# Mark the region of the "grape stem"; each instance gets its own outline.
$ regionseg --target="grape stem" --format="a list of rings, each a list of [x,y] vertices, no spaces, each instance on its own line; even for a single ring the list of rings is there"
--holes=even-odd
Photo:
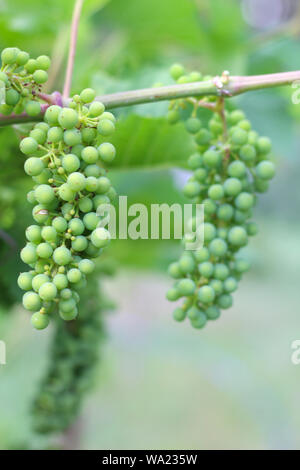
[[[250,76],[232,76],[224,75],[202,82],[196,82],[184,84],[178,84],[154,88],[143,89],[104,95],[96,97],[96,101],[101,101],[105,105],[106,109],[110,109],[146,103],[154,103],[160,101],[192,97],[213,96],[227,98],[235,96],[245,92],[292,84],[293,82],[300,81],[300,71],[293,71],[280,73]],[[12,114],[8,116],[0,115],[0,126],[8,125],[27,122],[40,121],[49,104],[57,104],[60,106],[66,106],[70,103],[70,98],[62,96],[59,92],[55,92],[50,95],[43,94],[41,97],[46,103],[42,105],[42,112],[37,116],[31,117],[24,113],[18,115]]]
[[[73,13],[71,29],[70,40],[70,45],[69,50],[68,61],[66,70],[66,74],[63,93],[63,98],[65,99],[69,97],[70,93],[72,78],[74,63],[76,51],[76,47],[78,31],[79,22],[83,3],[83,0],[76,0]]]

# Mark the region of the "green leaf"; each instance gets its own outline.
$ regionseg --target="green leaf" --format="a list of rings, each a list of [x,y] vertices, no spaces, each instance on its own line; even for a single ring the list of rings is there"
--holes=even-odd
[[[194,150],[193,140],[187,133],[181,123],[172,126],[166,122],[164,118],[149,118],[132,115],[125,119],[121,119],[117,124],[117,128],[114,137],[109,140],[117,147],[117,156],[111,167],[116,168],[150,168],[159,167],[163,168],[174,167],[185,167],[187,159]]]

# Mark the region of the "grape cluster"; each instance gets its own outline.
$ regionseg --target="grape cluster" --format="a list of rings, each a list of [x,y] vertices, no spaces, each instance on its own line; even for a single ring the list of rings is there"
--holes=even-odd
[[[107,306],[107,302],[99,288],[99,274],[103,275],[103,271],[93,273],[86,288],[81,293],[80,307],[81,313],[76,322],[66,323],[56,316],[56,329],[51,348],[49,369],[45,377],[42,381],[32,407],[33,428],[37,433],[46,434],[63,431],[69,427],[78,414],[83,397],[93,384],[95,370],[98,363],[99,346],[104,341],[103,313]]]
[[[196,203],[204,205],[204,221],[201,228],[204,234],[204,245],[194,251],[185,249],[179,260],[169,265],[169,273],[175,280],[175,284],[167,293],[168,300],[176,301],[180,298],[185,298],[182,306],[175,309],[173,315],[175,320],[182,321],[187,317],[194,328],[202,328],[208,320],[218,319],[221,310],[230,308],[233,302],[232,294],[237,288],[243,273],[249,269],[249,262],[239,255],[239,250],[247,245],[249,237],[256,235],[258,229],[256,223],[251,220],[253,209],[256,203],[257,194],[267,191],[270,181],[275,174],[275,167],[270,159],[271,143],[268,137],[259,136],[241,110],[225,110],[223,99],[211,98],[204,102],[215,105],[208,107],[214,112],[205,126],[197,113],[199,104],[195,98],[193,111],[185,120],[186,130],[193,135],[197,149],[188,159],[188,166],[194,173],[183,188],[184,195]],[[182,101],[171,102],[168,120],[173,123],[180,119],[182,108],[187,104]],[[193,81],[189,75],[184,75],[184,68],[176,63],[171,70],[171,75],[178,80]],[[194,217],[190,222],[192,230],[197,230]],[[183,244],[191,241],[191,234],[186,234]]]
[[[1,54],[1,59],[2,65],[0,71],[0,90],[2,101],[0,104],[0,113],[7,116],[13,112],[19,114],[24,111],[30,116],[38,116],[41,111],[41,106],[38,95],[41,90],[42,85],[48,80],[48,75],[47,71],[51,64],[50,58],[46,55],[42,55],[34,59],[26,52],[14,47],[4,49]]]
[[[24,166],[25,172],[32,177],[36,185],[28,194],[28,201],[34,205],[32,214],[36,223],[26,229],[27,244],[21,251],[21,259],[31,267],[31,271],[21,273],[18,279],[19,287],[27,292],[23,295],[23,306],[32,313],[32,325],[38,329],[43,329],[49,324],[50,314],[58,309],[60,317],[67,321],[73,320],[78,314],[77,304],[79,300],[78,290],[86,284],[86,276],[94,270],[95,264],[91,258],[97,258],[110,240],[110,232],[100,225],[101,218],[97,212],[101,204],[109,204],[117,194],[106,175],[105,164],[110,163],[115,157],[116,151],[112,144],[103,140],[115,130],[115,117],[110,112],[106,112],[102,103],[95,101],[95,90],[85,88],[80,95],[75,95],[67,108],[53,105],[46,110],[43,122],[35,125],[29,136],[24,138],[20,144],[20,149],[27,157]]]

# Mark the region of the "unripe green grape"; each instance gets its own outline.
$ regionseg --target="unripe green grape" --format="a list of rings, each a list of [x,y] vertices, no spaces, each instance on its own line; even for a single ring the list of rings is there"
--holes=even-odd
[[[239,226],[235,226],[230,229],[228,233],[228,239],[229,243],[235,246],[243,246],[247,244],[248,239],[246,230],[243,227]]]
[[[49,128],[47,135],[47,141],[51,143],[57,143],[61,141],[63,137],[63,131],[60,127],[56,126]]]
[[[110,120],[106,119],[101,119],[98,124],[97,129],[99,134],[103,136],[109,136],[115,131],[115,127],[114,123]]]
[[[72,234],[76,235],[80,235],[84,232],[85,228],[84,224],[81,219],[77,218],[74,218],[70,220],[68,224],[68,228],[71,230]]]
[[[238,195],[242,190],[242,184],[240,180],[236,178],[230,178],[226,179],[223,185],[225,194],[233,197]]]
[[[99,119],[100,120],[109,120],[114,123],[116,123],[116,119],[114,115],[110,112],[109,112],[106,111],[102,113]]]
[[[229,277],[224,281],[223,286],[224,284],[224,291],[227,293],[231,293],[235,291],[237,289],[238,285],[238,284],[235,278],[233,277]]]
[[[85,189],[90,192],[96,192],[98,188],[98,181],[96,177],[91,176],[87,178],[86,177],[85,184]]]
[[[84,169],[84,173],[86,177],[88,177],[92,176],[97,178],[104,174],[104,169],[100,168],[97,164],[93,164],[91,165],[87,165]]]
[[[199,316],[201,312],[201,310],[194,305],[188,309],[186,313],[187,313],[187,317],[191,320],[196,320]]]
[[[49,260],[39,259],[34,265],[34,269],[37,274],[41,274],[45,273],[46,269],[47,269],[48,263]]]
[[[175,262],[173,263],[171,263],[168,269],[168,273],[172,278],[177,279],[181,278],[182,277],[182,273],[179,266],[179,263]]]
[[[33,243],[39,243],[41,240],[41,228],[37,225],[32,225],[28,227],[27,228],[25,232],[25,233],[27,240]]]
[[[36,176],[33,176],[33,180],[38,184],[47,184],[52,175],[50,170],[48,168],[44,168],[40,174]]]
[[[194,175],[195,179],[201,183],[205,182],[205,181],[207,178],[207,170],[204,168],[199,168],[195,170]]]
[[[241,178],[245,176],[246,174],[246,167],[244,163],[240,161],[235,161],[229,164],[227,171],[228,175],[235,178]]]
[[[86,228],[91,231],[95,230],[98,225],[100,221],[100,217],[94,212],[88,212],[90,213],[86,213],[83,218],[83,222]]]
[[[51,61],[49,57],[45,55],[40,55],[42,56],[37,57],[36,61],[39,68],[40,69],[47,71],[49,68],[51,64]]]
[[[33,157],[29,157],[24,164],[24,169],[26,174],[30,176],[36,176],[40,174],[42,174],[41,173],[45,167],[44,163],[39,158]]]
[[[217,263],[215,266],[214,273],[214,278],[218,280],[223,281],[229,276],[229,270],[227,266],[225,264],[221,263]]]
[[[209,260],[210,256],[209,250],[205,247],[202,247],[195,251],[194,255],[196,260],[198,263],[202,263]]]
[[[257,177],[263,180],[268,180],[273,178],[275,174],[275,168],[274,164],[270,161],[265,161],[262,161],[257,165],[255,170],[256,172]]]
[[[207,319],[212,320],[218,319],[219,318],[221,313],[219,309],[215,306],[210,306],[205,310],[205,314],[207,318]]]
[[[183,66],[181,64],[177,63],[176,63],[172,65],[170,69],[170,74],[173,79],[177,81],[179,78],[185,74],[185,70]]]
[[[10,81],[9,83],[9,79],[6,73],[2,71],[0,71],[0,81],[7,85],[9,85]]]
[[[98,248],[93,245],[91,241],[90,243],[89,241],[88,246],[85,252],[87,256],[89,256],[91,258],[97,258],[101,254],[103,250],[102,248]]]
[[[78,311],[76,306],[71,312],[59,312],[60,317],[65,321],[71,321],[75,319],[78,315]]]
[[[181,296],[188,296],[193,295],[196,289],[196,285],[194,281],[191,279],[181,279],[176,286],[176,290],[178,291]]]
[[[41,300],[38,294],[32,291],[28,291],[30,292],[26,292],[23,296],[22,302],[25,309],[31,311],[36,311],[40,309],[41,307]]]
[[[36,128],[32,130],[29,135],[31,137],[35,140],[36,140],[38,144],[44,144],[46,140],[46,133],[41,129]]]
[[[250,131],[251,129],[251,124],[249,120],[248,119],[244,119],[238,122],[237,126],[245,130],[246,131]]]
[[[5,101],[7,105],[11,106],[15,106],[19,101],[20,99],[20,95],[17,91],[13,89],[8,89],[10,90],[6,91],[5,97]]]
[[[23,262],[27,264],[32,264],[36,262],[37,261],[37,257],[36,248],[33,244],[28,244],[21,250],[20,255],[20,256]]]
[[[171,109],[173,110],[169,110],[167,114],[167,120],[169,124],[176,124],[180,119],[180,114],[178,110],[176,109]]]
[[[68,300],[72,298],[72,293],[71,289],[67,288],[63,288],[65,289],[62,289],[60,293],[60,297],[64,300]]]
[[[249,163],[254,161],[256,157],[256,151],[254,146],[249,144],[246,144],[242,146],[239,152],[239,154],[242,160]]]
[[[48,315],[47,314],[43,314],[39,312],[37,312],[33,314],[31,318],[31,323],[35,329],[40,330],[44,329],[49,325],[50,319]]]
[[[183,254],[180,258],[178,263],[180,269],[183,274],[189,274],[193,272],[195,270],[196,266],[195,262],[192,255],[190,254]]]
[[[89,116],[93,118],[93,117],[97,117],[101,115],[105,110],[105,106],[100,102],[96,101],[92,103],[91,104],[89,107]]]
[[[80,161],[78,157],[76,155],[72,154],[67,154],[69,155],[64,156],[62,160],[62,167],[69,173],[75,172],[79,169],[80,165]]]
[[[179,299],[180,295],[176,288],[172,288],[167,291],[166,296],[167,300],[171,301],[175,301]]]
[[[41,204],[49,204],[54,200],[55,196],[54,190],[51,186],[44,184],[37,186],[34,193],[35,197],[35,199]]]
[[[250,269],[250,265],[249,261],[243,258],[236,258],[234,262],[234,269],[239,273],[243,273],[249,270]]]
[[[46,112],[44,117],[45,121],[51,125],[57,125],[58,123],[58,117],[61,111],[61,107],[57,105],[51,105],[51,106],[47,108]]]
[[[192,134],[196,134],[200,129],[201,127],[201,123],[200,119],[191,117],[192,118],[187,119],[186,123],[185,121],[185,126],[187,131]]]
[[[198,267],[199,272],[202,276],[206,278],[210,278],[213,274],[214,270],[214,267],[212,263],[208,261],[204,261],[206,262],[202,262]]]
[[[92,146],[88,146],[84,148],[81,153],[81,157],[85,162],[89,164],[93,164],[96,163],[99,157],[99,156],[98,152],[96,148]]]
[[[41,111],[41,106],[39,102],[31,100],[31,101],[26,102],[25,106],[25,110],[28,115],[33,117],[38,115]]]
[[[193,198],[199,194],[201,190],[201,188],[200,184],[196,181],[190,181],[184,186],[183,191],[184,195],[189,198]]]
[[[60,246],[54,250],[53,257],[55,263],[61,266],[64,266],[70,263],[72,259],[72,255],[69,249],[64,246]]]
[[[32,286],[33,274],[29,272],[24,272],[19,274],[17,282],[19,287],[23,290],[28,291],[32,289]]]
[[[40,70],[36,70],[33,74],[33,77],[34,81],[38,84],[44,84],[48,79],[48,73],[46,71],[39,69]]]
[[[190,169],[191,168],[192,170],[196,170],[196,169],[201,167],[203,163],[203,159],[201,155],[198,153],[193,153],[188,159],[187,163]]]
[[[200,329],[204,327],[207,321],[206,315],[202,312],[200,312],[197,318],[190,321],[192,327],[196,329]]]
[[[205,215],[211,215],[215,213],[217,209],[215,202],[208,198],[203,200],[204,210]]]
[[[220,205],[217,211],[217,218],[223,221],[230,221],[232,218],[234,214],[234,210],[232,206],[229,204],[225,203],[225,204]]]
[[[45,283],[50,281],[49,276],[43,273],[35,275],[32,281],[32,287],[35,292],[38,292],[40,287]]]
[[[260,193],[263,193],[267,191],[269,187],[269,182],[267,180],[263,180],[258,178],[255,178],[254,185],[256,191]]]
[[[245,222],[246,221],[248,217],[248,213],[244,211],[236,210],[234,212],[234,222],[238,223],[236,224],[241,224]]]
[[[94,230],[91,235],[91,240],[94,246],[98,248],[102,248],[107,245],[110,241],[111,237],[109,231],[103,227],[99,227]]]
[[[196,143],[199,145],[206,145],[211,141],[212,137],[212,135],[207,129],[203,128],[196,134],[195,139]]]
[[[186,311],[185,311],[181,308],[177,307],[173,312],[173,319],[178,322],[182,322],[186,317]]]
[[[43,284],[42,284],[40,288],[39,289],[39,295],[42,300],[49,301],[53,300],[56,297],[57,293],[57,287],[51,282],[47,282]]]
[[[67,230],[68,224],[66,220],[63,217],[59,216],[57,217],[55,217],[52,222],[52,225],[57,232],[64,232]]]
[[[44,259],[50,258],[53,252],[53,249],[49,243],[45,242],[43,242],[38,245],[36,249],[37,255],[41,258],[46,258]]]
[[[206,304],[212,303],[215,298],[215,292],[211,286],[201,286],[198,292],[198,300],[203,303]]]
[[[242,145],[246,144],[248,139],[248,135],[246,131],[242,129],[238,128],[235,128],[233,132],[232,131],[231,139],[234,144],[238,145]]]
[[[227,309],[231,307],[233,303],[233,300],[231,295],[229,294],[223,294],[217,298],[217,302],[218,306],[222,309]]]
[[[83,103],[90,103],[94,100],[96,96],[96,92],[92,89],[91,88],[87,88],[83,90],[82,91],[80,94],[80,98]]]
[[[72,298],[65,300],[60,300],[58,306],[60,311],[64,313],[66,313],[70,312],[75,309],[76,305],[76,303],[74,299]]]
[[[248,235],[251,236],[255,236],[258,232],[258,225],[254,222],[248,222],[246,225],[246,230]]]
[[[7,116],[11,114],[13,111],[13,106],[10,106],[4,103],[0,105],[0,113]]]
[[[80,199],[78,204],[80,211],[86,213],[91,211],[93,207],[93,202],[87,197],[83,197],[85,198]]]
[[[32,74],[38,67],[38,64],[36,60],[34,59],[29,59],[24,65],[24,67],[27,72]]]
[[[228,249],[227,244],[223,239],[220,238],[216,238],[210,242],[209,249],[210,253],[214,256],[220,257],[225,255]]]
[[[72,241],[71,245],[73,250],[77,252],[81,252],[87,249],[88,245],[88,241],[87,238],[81,235],[80,236],[76,236],[75,240]]]
[[[204,228],[203,226],[204,232],[204,241],[207,242],[208,242],[215,238],[216,234],[216,229],[214,225],[208,222],[207,222],[205,223],[204,224]]]
[[[84,274],[89,274],[93,272],[95,268],[95,263],[92,261],[88,259],[83,259],[79,262],[78,266],[79,270]]]
[[[224,190],[221,184],[215,184],[211,185],[208,191],[208,197],[214,200],[219,200],[223,198],[224,194]]]
[[[222,124],[214,119],[211,119],[209,122],[209,128],[213,135],[214,134],[216,136],[223,133],[223,128]]]
[[[82,190],[85,188],[86,180],[85,176],[82,173],[78,172],[74,172],[69,175],[67,179],[67,183],[70,189],[77,192]]]
[[[190,82],[190,80],[189,76],[185,75],[181,75],[183,76],[179,77],[179,79],[177,79],[177,83],[180,84],[185,84]]]
[[[75,197],[75,193],[71,188],[69,184],[65,183],[59,187],[58,195],[59,193],[60,198],[64,200],[65,201],[73,201]]]
[[[77,129],[69,129],[64,132],[64,142],[68,145],[74,147],[72,146],[76,146],[80,144],[82,140],[80,131]],[[76,152],[73,147],[72,151],[73,153],[77,153]]]
[[[235,125],[240,121],[244,119],[245,119],[245,115],[243,111],[239,110],[235,110],[231,112],[228,117],[228,120],[231,125]]]
[[[9,48],[4,48],[1,54],[1,60],[3,64],[13,64],[16,62],[19,52],[20,52],[18,48],[13,47]]]
[[[111,163],[114,159],[116,155],[116,150],[114,146],[110,143],[106,142],[107,143],[102,143],[98,148],[99,155],[102,161],[103,161],[106,163]]]
[[[257,140],[256,146],[259,153],[264,155],[270,153],[272,145],[270,139],[267,137],[259,137]]]
[[[60,125],[63,129],[71,129],[75,127],[78,123],[79,119],[77,112],[75,110],[68,108],[61,108],[60,112],[58,116],[58,121]]]
[[[35,221],[41,224],[46,222],[49,216],[49,212],[44,205],[40,204],[39,204],[35,206],[34,207],[32,211],[32,215]]]
[[[217,234],[218,238],[220,238],[224,240],[228,239],[227,238],[228,232],[228,228],[223,227],[219,227],[217,230]]]
[[[203,160],[205,164],[206,165],[210,168],[214,168],[218,167],[221,161],[221,157],[220,153],[214,150],[207,150],[203,155]]]
[[[103,176],[97,180],[97,188],[96,193],[99,194],[105,194],[109,190],[111,186],[111,182],[110,181],[107,177]]]
[[[73,268],[69,270],[67,274],[67,279],[68,277],[69,282],[73,283],[77,283],[81,280],[82,274],[80,270],[76,268]]]
[[[36,152],[38,148],[38,144],[36,140],[35,140],[31,137],[27,137],[23,139],[20,144],[20,150],[26,155],[28,155]],[[28,159],[25,163],[25,167],[27,163],[27,162],[32,159]],[[27,173],[29,174],[34,176],[34,173]],[[26,173],[27,172],[26,170],[26,166],[25,169]],[[35,174],[40,174],[38,173],[37,173]]]
[[[68,280],[66,275],[61,273],[59,273],[54,276],[53,281],[54,284],[58,290],[62,290],[66,288],[68,285]]]
[[[234,202],[236,207],[240,210],[245,211],[253,207],[254,203],[254,198],[252,194],[245,192],[241,192],[236,198]]]
[[[209,284],[214,290],[216,295],[220,295],[223,291],[223,284],[221,280],[217,279],[212,279]]]

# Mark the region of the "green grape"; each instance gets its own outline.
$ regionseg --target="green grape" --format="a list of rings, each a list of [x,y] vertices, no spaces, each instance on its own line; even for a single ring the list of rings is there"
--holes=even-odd
[[[79,130],[75,128],[76,129],[69,129],[64,132],[63,137],[65,144],[72,147],[81,144],[82,139],[81,134]],[[74,149],[72,149],[73,153],[75,153]]]
[[[52,221],[52,225],[57,232],[64,232],[67,230],[68,224],[66,220],[63,217],[59,216],[57,217],[55,217]]]
[[[205,261],[200,264],[198,268],[200,274],[206,278],[210,278],[213,274],[214,270],[214,267],[212,263],[208,261]]]
[[[99,134],[103,136],[109,136],[115,131],[115,127],[114,123],[111,120],[107,119],[101,119],[98,124],[97,129]]]
[[[26,228],[25,234],[28,241],[35,243],[39,243],[41,240],[41,228],[37,225],[32,225]]]
[[[200,130],[201,126],[201,121],[197,118],[191,117],[185,122],[185,126],[187,131],[192,134],[195,134]]]
[[[85,226],[82,220],[78,218],[73,218],[75,219],[71,219],[68,224],[68,227],[72,234],[76,235],[80,235],[84,232],[85,228]]]
[[[78,315],[78,311],[76,307],[71,311],[69,312],[63,312],[59,311],[59,314],[61,318],[65,321],[70,321],[74,320],[77,316]]]
[[[72,258],[72,256],[70,250],[64,246],[60,246],[54,250],[53,257],[54,260],[57,265],[62,266],[69,264],[71,262]]]
[[[79,270],[84,274],[90,274],[94,271],[95,267],[95,263],[92,261],[88,259],[83,259],[79,262],[78,266]]]
[[[16,61],[18,56],[19,50],[19,49],[14,47],[10,48],[4,48],[1,54],[1,60],[3,64],[14,64]]]
[[[72,189],[69,184],[65,183],[59,187],[58,193],[61,199],[65,201],[73,201],[75,198],[75,193]],[[76,173],[72,173],[72,175],[74,174]],[[75,178],[76,180],[76,177]]]
[[[97,178],[90,176],[91,177],[87,177],[85,181],[85,189],[89,192],[97,192],[99,184]]]
[[[37,144],[44,144],[46,140],[46,133],[41,129],[36,128],[32,130],[29,135],[31,137],[39,143]]]
[[[27,244],[21,251],[20,256],[23,262],[27,264],[31,264],[37,261],[37,256],[36,247],[32,244]]]
[[[50,67],[51,63],[51,61],[49,57],[45,55],[40,55],[42,56],[37,57],[36,61],[39,68],[40,69],[47,71]]]
[[[75,241],[74,239],[71,244],[73,250],[79,252],[81,252],[87,249],[88,245],[88,241],[87,238],[81,235],[75,237]]]
[[[217,279],[212,279],[209,284],[213,289],[214,290],[216,295],[219,295],[223,293],[223,284],[221,280]]]
[[[214,289],[210,286],[201,286],[198,292],[198,300],[203,303],[206,304],[212,303],[215,298],[215,293]]]
[[[79,208],[81,212],[86,213],[91,211],[93,207],[93,203],[92,200],[87,197],[81,198],[78,204]]]
[[[67,274],[68,281],[72,283],[77,283],[81,280],[82,274],[80,270],[76,268],[73,268],[69,270]]]
[[[20,144],[20,149],[25,155],[29,155],[30,154],[35,153],[38,148],[38,144],[36,140],[35,140],[31,137],[27,137],[23,139]],[[26,173],[27,173],[34,176],[34,173],[28,173],[25,168]],[[31,158],[24,163],[26,164]]]
[[[235,246],[243,246],[247,244],[248,239],[246,230],[243,227],[239,226],[235,226],[230,229],[228,233],[228,239],[229,243]]]
[[[60,127],[56,126],[49,128],[47,135],[47,141],[51,143],[57,143],[61,141],[63,137],[63,131]]]
[[[251,208],[254,204],[254,198],[252,194],[245,192],[241,192],[236,198],[234,202],[235,202],[235,206],[240,210],[245,211]]]
[[[83,218],[83,222],[86,228],[89,230],[93,231],[98,225],[100,221],[100,217],[94,212],[88,212],[90,213],[86,213]]]
[[[246,225],[246,229],[248,236],[255,236],[258,232],[258,225],[254,222],[248,222]]]
[[[187,162],[189,167],[190,168],[194,170],[195,170],[201,167],[203,163],[203,159],[201,155],[198,153],[194,153],[189,157]]]
[[[200,329],[204,327],[207,321],[206,315],[202,312],[200,312],[199,316],[195,319],[191,320],[191,326],[196,329]]]
[[[54,190],[51,186],[44,184],[38,186],[35,190],[34,195],[36,200],[41,204],[49,204],[54,200],[55,196]]]
[[[167,291],[166,296],[167,300],[171,301],[175,301],[179,299],[180,295],[176,288],[172,288]]]
[[[181,279],[178,283],[176,287],[177,292],[182,296],[186,296],[193,295],[196,289],[196,286],[193,280],[189,279]]]
[[[82,92],[80,94],[80,98],[83,103],[90,103],[94,100],[96,96],[96,92],[92,89],[90,88],[89,88],[82,90]]]
[[[225,203],[226,204],[221,204],[218,208],[217,212],[217,216],[220,220],[228,222],[229,221],[233,218],[234,212],[232,205]]]
[[[180,64],[176,63],[172,65],[170,69],[170,73],[171,77],[175,80],[177,80],[182,76],[185,74],[185,70],[183,66]]]
[[[41,243],[37,246],[36,251],[37,255],[41,258],[46,258],[44,259],[50,258],[53,252],[53,249],[49,243],[45,242],[44,242],[42,243]]]
[[[48,211],[44,205],[39,204],[39,205],[34,206],[33,210],[32,211],[32,215],[34,219],[37,223],[43,223],[47,221],[49,216],[49,212]]]
[[[221,257],[225,255],[228,249],[227,244],[223,239],[219,238],[216,238],[210,242],[209,246],[209,250],[212,255],[217,257]]]
[[[208,196],[213,200],[219,200],[223,198],[224,194],[224,190],[222,185],[220,184],[214,184],[209,188],[208,192]]]
[[[186,317],[186,312],[181,308],[176,308],[173,312],[173,316],[174,320],[178,322],[182,322]]]
[[[38,67],[38,64],[36,60],[34,59],[30,59],[25,63],[24,67],[28,73],[32,74]]]
[[[41,330],[46,328],[49,324],[50,320],[48,315],[46,314],[42,314],[38,312],[37,312],[33,314],[31,318],[31,323],[35,329]]]
[[[6,104],[10,106],[14,106],[18,103],[20,99],[20,95],[17,91],[13,89],[8,89],[10,90],[6,91],[5,98]]]
[[[168,269],[168,272],[171,277],[175,279],[178,279],[182,277],[182,273],[180,269],[179,264],[176,262],[175,262],[171,264]]]
[[[23,296],[22,302],[25,309],[31,311],[36,311],[40,309],[42,304],[41,300],[38,294],[32,291],[28,291],[30,292],[26,292]]]
[[[57,232],[54,227],[50,226],[44,226],[41,231],[41,235],[44,240],[48,242],[55,242],[55,241],[57,238]]]
[[[101,168],[97,165],[95,164],[91,164],[93,165],[87,165],[84,169],[84,173],[86,177],[90,177],[91,176],[96,177],[96,178],[100,176],[102,172]],[[74,171],[76,171],[75,169]]]
[[[275,168],[273,163],[265,160],[266,161],[262,161],[257,165],[255,170],[256,172],[257,177],[261,179],[262,180],[268,180],[273,178],[275,174]]]
[[[68,285],[68,280],[67,276],[61,273],[57,273],[53,278],[53,282],[57,289],[60,290],[64,290]]]
[[[116,155],[116,150],[114,146],[110,143],[102,143],[98,148],[99,155],[102,161],[106,163],[111,163],[114,159]]]
[[[193,255],[183,254],[179,260],[179,267],[181,271],[183,274],[187,274],[191,273],[195,270],[196,266],[195,262],[192,256]]]
[[[61,107],[57,105],[51,105],[51,106],[47,108],[44,118],[47,123],[51,125],[57,125],[58,123],[58,118],[61,111]]]
[[[233,302],[232,297],[230,294],[223,294],[217,298],[217,303],[219,307],[223,309],[227,309],[231,307]]]
[[[103,103],[96,101],[92,103],[91,104],[89,107],[89,116],[93,118],[100,116],[103,112],[104,113],[105,108],[103,104]]]
[[[206,165],[210,168],[214,168],[218,167],[221,161],[221,157],[220,153],[214,150],[207,150],[203,155],[203,160],[205,164]]]
[[[175,124],[179,121],[180,117],[180,114],[178,110],[174,109],[173,110],[169,110],[167,114],[167,120],[169,124]]]
[[[208,306],[210,307],[206,308],[205,312],[206,318],[210,320],[214,320],[219,318],[221,313],[219,309],[215,306]]]
[[[33,74],[33,78],[36,83],[40,84],[44,84],[48,79],[48,73],[46,71],[42,70],[36,70]]]
[[[204,262],[209,260],[210,256],[209,250],[205,247],[203,247],[196,250],[194,255],[197,262],[200,263]]]
[[[28,101],[25,105],[25,110],[28,115],[33,117],[38,115],[41,111],[41,106],[39,102],[31,100],[32,101]]]
[[[32,289],[32,286],[33,274],[29,272],[24,272],[19,274],[17,282],[19,287],[23,290],[28,291]]]
[[[72,295],[72,290],[68,288],[63,288],[65,289],[62,289],[60,293],[60,297],[65,300],[67,300],[71,299]],[[67,284],[68,284],[68,280],[67,280],[66,276],[65,276]]]
[[[94,230],[91,235],[91,240],[94,246],[98,248],[102,248],[107,245],[110,241],[110,235],[109,231],[102,227],[99,227]]]
[[[242,146],[239,153],[242,160],[246,162],[252,162],[255,160],[256,156],[256,151],[254,146],[249,144],[246,144]]]
[[[78,123],[79,118],[77,113],[75,110],[68,108],[61,108],[60,112],[58,116],[58,122],[63,129],[71,129],[75,127]]]
[[[189,198],[193,198],[199,194],[201,190],[201,187],[199,183],[195,181],[190,181],[184,186],[183,191],[184,195]]]
[[[228,277],[224,282],[224,291],[227,293],[231,293],[235,291],[237,289],[238,285],[238,284],[235,278],[231,277]]]
[[[50,301],[54,299],[56,297],[57,293],[57,288],[54,283],[50,282],[46,282],[41,285],[41,286],[38,293],[41,299],[46,301]]]
[[[236,128],[235,128],[232,134],[231,138],[232,142],[236,145],[242,145],[246,144],[248,139],[248,135],[246,131],[242,129]]]
[[[215,238],[216,234],[216,229],[214,225],[210,223],[204,223],[204,238],[205,242],[208,242]]]
[[[225,180],[224,185],[223,184],[225,194],[233,197],[238,195],[242,190],[242,184],[240,180],[236,178],[229,178]]]
[[[35,292],[38,292],[40,287],[46,282],[49,282],[50,280],[49,276],[46,275],[42,273],[40,274],[35,275],[32,281],[32,287]]]
[[[270,153],[271,149],[271,142],[269,138],[267,137],[259,137],[257,140],[256,146],[258,150],[259,153],[264,155]]]
[[[229,276],[229,270],[227,266],[225,264],[221,263],[217,263],[215,266],[214,273],[214,278],[218,280],[223,281]]]

